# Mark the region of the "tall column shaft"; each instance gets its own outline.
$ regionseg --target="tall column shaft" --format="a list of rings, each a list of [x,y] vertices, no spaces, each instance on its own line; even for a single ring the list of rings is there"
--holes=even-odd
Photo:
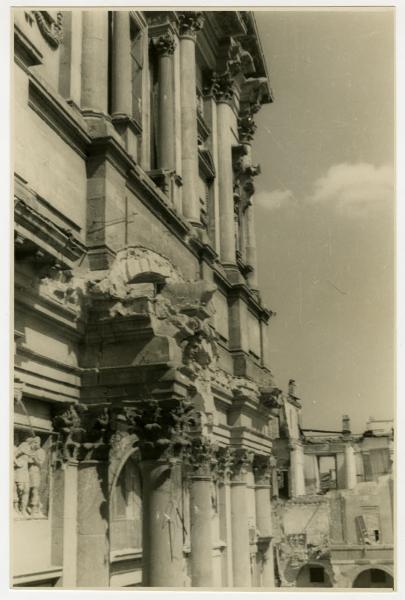
[[[220,524],[220,538],[225,542],[226,546],[223,555],[222,575],[223,587],[232,587],[233,583],[232,558],[232,530],[231,507],[231,498],[230,485],[228,480],[224,480],[219,487]]]
[[[190,499],[191,507],[190,511],[191,525],[190,535],[191,537],[191,561],[192,585],[196,587],[211,587],[213,584],[213,561],[212,557],[213,549],[213,544],[211,526],[212,515],[211,512],[211,477],[193,476],[190,480],[191,484],[190,493]]]
[[[354,450],[352,446],[346,443],[345,452],[345,483],[347,489],[352,489],[356,486],[357,482],[356,468],[355,455]]]
[[[75,587],[77,578],[77,565],[76,561],[78,541],[77,536],[77,519],[78,497],[78,464],[74,461],[70,461],[65,465],[64,476],[64,508],[63,531],[63,587]]]
[[[257,484],[255,487],[256,520],[256,524],[260,537],[268,537],[272,536],[272,523],[271,502],[270,493],[271,495],[270,485],[264,484]]]
[[[231,107],[225,102],[219,102],[217,107],[218,121],[218,171],[219,201],[220,253],[221,261],[225,264],[235,265],[236,260],[235,232],[234,215],[233,182],[232,154],[231,149],[231,124],[233,117]]]
[[[108,12],[102,9],[95,11],[83,11],[82,36],[82,75],[81,104],[83,109],[91,110],[106,114],[108,110]]]
[[[132,83],[131,60],[130,23],[129,13],[126,11],[113,11],[113,18],[112,53],[112,89],[111,104],[112,114],[123,115],[132,117]]]
[[[183,528],[181,520],[182,490],[181,463],[177,463],[170,465],[166,462],[155,460],[142,463],[143,478],[143,585],[157,587],[183,587]]]
[[[304,465],[303,463],[304,461],[303,449],[300,443],[295,443],[290,446],[290,473],[291,489],[291,493],[293,497],[305,495],[305,488]]]
[[[158,143],[158,167],[165,170],[173,170],[175,165],[174,148],[174,137],[175,133],[174,128],[175,109],[174,100],[174,80],[173,76],[174,70],[174,61],[175,41],[173,35],[169,32],[153,40],[155,48],[159,55],[158,70],[158,126],[159,130]]]
[[[77,579],[76,586],[81,587],[109,587],[109,565],[108,514],[108,463],[94,460],[80,462],[78,466],[77,479]]]
[[[248,516],[246,498],[246,482],[241,480],[231,481],[231,509],[232,531],[232,548],[233,570],[233,587],[251,587],[250,555],[250,549],[248,525]]]
[[[196,86],[195,53],[195,40],[193,36],[185,35],[180,41],[181,83],[181,101],[182,149],[182,168],[183,190],[183,214],[194,224],[200,224],[200,210],[198,192],[198,153],[197,130],[197,109]]]
[[[256,483],[255,488],[256,522],[256,527],[258,531],[258,546],[261,557],[261,564],[260,585],[263,587],[274,587],[275,583],[274,574],[274,563],[272,539],[273,535],[271,500],[271,487],[270,482],[272,473],[270,463],[270,458],[265,456],[256,456],[253,469],[254,469]]]

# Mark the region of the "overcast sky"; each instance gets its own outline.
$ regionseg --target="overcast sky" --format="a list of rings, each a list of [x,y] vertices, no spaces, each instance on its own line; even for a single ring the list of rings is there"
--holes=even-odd
[[[278,314],[270,322],[270,361],[277,385],[285,390],[289,377],[296,379],[298,393],[303,400],[303,427],[341,428],[341,414],[349,413],[354,431],[363,431],[368,417],[392,418],[394,410],[394,309],[394,247],[394,12],[390,9],[315,10],[309,11],[269,11],[255,13],[274,94],[274,103],[264,107],[256,117],[257,129],[254,148],[255,155],[263,171],[257,179],[255,200],[259,263],[259,281],[265,303]]]

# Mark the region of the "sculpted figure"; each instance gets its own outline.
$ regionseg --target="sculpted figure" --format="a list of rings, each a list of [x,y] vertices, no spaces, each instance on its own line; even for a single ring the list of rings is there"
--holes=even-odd
[[[45,459],[45,452],[41,447],[41,442],[39,436],[33,436],[28,438],[17,447],[14,452],[14,471],[15,491],[14,510],[21,516],[26,518],[30,516],[40,515],[40,509],[39,490],[41,479],[41,467]]]

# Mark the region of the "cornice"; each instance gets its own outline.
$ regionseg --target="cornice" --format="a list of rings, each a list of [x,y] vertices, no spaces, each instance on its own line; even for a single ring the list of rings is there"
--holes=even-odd
[[[52,90],[38,77],[30,73],[28,85],[28,104],[65,142],[83,158],[86,158],[86,147],[91,142],[91,138],[88,133],[85,121],[61,96]]]
[[[14,52],[15,60],[27,73],[28,71],[29,67],[42,64],[43,60],[43,55],[20,28],[17,24],[14,27]]]
[[[15,192],[15,202],[14,215],[16,224],[22,227],[33,234],[38,240],[40,249],[41,241],[46,243],[48,247],[52,248],[54,252],[54,260],[58,262],[62,262],[68,261],[68,266],[77,261],[86,253],[86,247],[75,235],[71,228],[58,226],[50,219],[42,214],[36,207],[38,204],[22,186],[17,184]],[[24,234],[22,230],[19,235],[23,238],[19,243],[23,245]]]

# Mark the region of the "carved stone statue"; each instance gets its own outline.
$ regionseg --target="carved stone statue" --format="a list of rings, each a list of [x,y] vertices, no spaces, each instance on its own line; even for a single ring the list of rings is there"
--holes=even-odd
[[[14,509],[18,515],[24,518],[41,515],[40,508],[39,488],[41,481],[41,467],[45,460],[45,452],[41,447],[41,439],[37,436],[31,436],[14,449],[14,470],[15,492]]]

